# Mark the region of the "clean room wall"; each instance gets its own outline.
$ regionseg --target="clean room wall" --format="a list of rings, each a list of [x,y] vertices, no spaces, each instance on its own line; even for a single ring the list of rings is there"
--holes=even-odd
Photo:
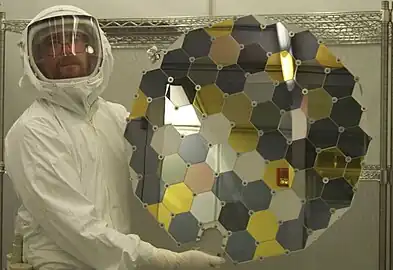
[[[377,269],[378,231],[378,191],[376,183],[365,182],[361,185],[352,209],[347,215],[306,251],[288,256],[269,259],[264,264],[256,263],[237,267],[237,269],[257,270],[261,267],[268,269],[286,269],[291,268],[308,270],[321,269],[357,269],[362,270]],[[3,6],[9,19],[29,19],[42,9],[57,4],[70,4],[80,6],[99,18],[118,17],[148,17],[209,15],[208,0],[191,1],[171,0],[166,1],[154,0],[135,1],[125,0],[68,1],[48,0],[31,1],[21,0],[3,0]],[[375,45],[353,45],[349,46],[335,46],[331,49],[338,55],[353,73],[360,77],[364,90],[363,103],[368,109],[368,113],[364,120],[366,130],[374,137],[367,160],[371,164],[378,164],[378,128],[379,111],[376,105],[379,101],[379,80],[380,74],[379,47]],[[304,0],[279,2],[271,2],[252,0],[216,0],[213,8],[214,14],[221,15],[255,13],[260,14],[323,11],[339,11],[380,10],[380,1],[374,0],[349,1],[335,0],[328,1],[322,0]],[[150,66],[144,50],[115,50],[114,55],[116,63],[110,86],[103,96],[109,100],[119,102],[128,107],[132,101],[132,96],[140,81],[141,70]],[[21,72],[21,67],[16,46],[19,34],[8,33],[6,47],[6,92],[5,125],[6,131],[35,97],[35,90],[21,92],[17,85]],[[145,240],[161,247],[177,249],[172,241],[155,223],[149,214],[135,201],[132,207],[134,215],[133,230]],[[3,232],[4,237],[3,250],[8,251],[12,240],[13,226],[13,218],[18,206],[18,202],[15,196],[9,179],[5,176],[4,218],[5,226]],[[218,250],[215,243],[203,240],[201,244],[209,250]],[[228,265],[225,269],[235,269]]]

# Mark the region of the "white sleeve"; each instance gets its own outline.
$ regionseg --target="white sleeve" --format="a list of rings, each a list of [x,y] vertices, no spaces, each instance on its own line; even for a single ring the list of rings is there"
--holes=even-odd
[[[122,104],[106,101],[107,103],[111,108],[111,110],[115,116],[120,129],[122,130],[123,134],[123,136],[126,131],[127,125],[127,120],[131,113]],[[129,166],[129,172],[131,180],[131,183],[134,191],[137,189],[138,181],[137,173]],[[131,159],[133,151],[132,150],[132,146],[124,137],[125,158],[129,160]]]
[[[41,119],[36,121],[32,121],[26,126],[20,126],[6,139],[6,169],[12,180],[17,193],[26,208],[49,236],[55,241],[58,246],[81,261],[95,269],[115,270],[135,268],[139,264],[144,264],[144,258],[150,257],[154,253],[155,247],[143,241],[136,235],[125,235],[107,226],[106,222],[98,218],[94,205],[83,195],[75,160],[72,156],[66,137],[62,135],[50,121]]]

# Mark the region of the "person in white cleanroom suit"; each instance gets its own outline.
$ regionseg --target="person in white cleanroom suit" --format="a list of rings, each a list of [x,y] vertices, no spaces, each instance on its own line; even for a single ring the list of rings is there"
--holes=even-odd
[[[155,247],[129,231],[130,221],[129,197],[134,195],[130,186],[129,157],[130,147],[123,136],[126,125],[127,110],[121,105],[106,101],[99,97],[106,87],[112,70],[113,59],[108,41],[96,20],[83,10],[72,6],[56,6],[40,12],[25,29],[20,46],[24,70],[21,84],[27,81],[39,90],[40,95],[13,125],[7,135],[5,145],[6,170],[22,203],[16,219],[17,230],[24,235],[24,260],[36,269],[101,269],[105,270],[136,269],[144,264],[166,269],[210,266],[215,267],[224,263],[224,259],[193,250],[178,253]]]

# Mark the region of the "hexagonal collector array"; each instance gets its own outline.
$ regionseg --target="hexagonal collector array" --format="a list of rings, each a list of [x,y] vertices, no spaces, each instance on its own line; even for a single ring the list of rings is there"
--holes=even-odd
[[[131,112],[125,135],[134,150],[130,165],[138,176],[136,195],[165,230],[180,244],[197,241],[207,228],[218,228],[224,237],[223,247],[227,255],[235,262],[240,263],[301,250],[307,247],[349,209],[355,193],[363,162],[371,139],[359,125],[364,109],[353,95],[359,83],[346,67],[320,42],[308,31],[278,23],[268,23],[254,16],[246,16],[191,31],[180,38],[162,57],[158,68],[144,72]]]

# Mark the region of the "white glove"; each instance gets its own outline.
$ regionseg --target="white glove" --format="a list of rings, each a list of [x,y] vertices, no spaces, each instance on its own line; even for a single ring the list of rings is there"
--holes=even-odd
[[[187,251],[179,253],[164,249],[157,248],[153,248],[148,256],[144,256],[143,260],[147,263],[163,269],[172,269],[195,268],[200,268],[209,267],[218,268],[221,264],[225,263],[225,259],[217,256],[213,256],[200,251],[194,250]]]
[[[156,249],[156,257],[159,262],[159,266],[166,269],[198,268],[211,267],[218,268],[221,264],[226,263],[224,259],[220,257],[210,255],[200,251],[194,250],[187,251],[178,253],[163,249]]]

